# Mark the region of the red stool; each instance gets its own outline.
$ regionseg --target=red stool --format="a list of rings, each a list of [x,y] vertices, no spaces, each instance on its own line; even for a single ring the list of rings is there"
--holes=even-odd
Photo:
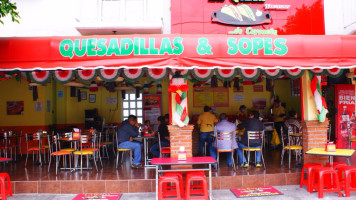
[[[158,200],[163,200],[167,199],[174,200],[181,200],[181,194],[179,184],[179,180],[178,176],[162,176],[159,178],[158,195]],[[172,190],[168,193],[170,194],[164,194],[163,187],[163,185],[166,183],[174,183],[175,185],[175,190]],[[176,197],[177,198],[172,198],[172,197]],[[169,196],[169,198],[166,197]],[[172,193],[174,192],[175,194]]]
[[[184,185],[182,172],[164,172],[164,176],[173,176],[178,177],[179,181],[179,183],[181,195],[182,198],[185,198],[184,189]],[[166,194],[171,194],[173,189],[174,191],[175,189],[175,185],[169,185],[168,181],[163,184],[163,190],[164,194],[163,195],[165,198]]]
[[[348,197],[350,196],[350,191],[356,191],[356,166],[341,166],[338,171],[339,177],[341,177],[340,182],[340,186],[342,190],[345,190],[345,196]],[[344,173],[344,177],[343,175]]]
[[[306,163],[308,164],[304,164],[302,170],[300,184],[300,188],[302,188],[302,185],[306,185],[307,187],[307,191],[310,192],[311,188],[311,181],[312,167],[319,166],[323,166],[319,163]],[[305,169],[307,172],[307,177],[305,180]]]
[[[335,169],[339,168],[341,166],[347,166],[347,164],[343,162],[333,162],[333,166],[331,166]],[[330,163],[326,163],[325,166],[326,167],[331,167]]]
[[[6,200],[6,196],[8,195],[13,196],[12,193],[11,187],[11,183],[10,178],[8,173],[0,173],[0,180],[1,188],[0,186],[1,192],[1,198],[2,200]]]
[[[336,170],[333,169],[328,167],[313,167],[312,174],[312,187],[310,191],[311,192],[314,190],[318,191],[318,196],[319,198],[323,198],[324,191],[325,192],[338,192],[340,198],[342,196],[340,187],[339,180]],[[327,183],[325,177],[330,175],[331,179],[331,183]]]
[[[185,200],[190,200],[197,199],[201,200],[202,199],[208,200],[209,199],[207,183],[207,180],[204,172],[202,173],[198,171],[199,172],[188,172],[186,178],[186,189],[185,196],[186,196]],[[200,184],[194,185],[192,184],[193,180],[195,182],[200,182]]]

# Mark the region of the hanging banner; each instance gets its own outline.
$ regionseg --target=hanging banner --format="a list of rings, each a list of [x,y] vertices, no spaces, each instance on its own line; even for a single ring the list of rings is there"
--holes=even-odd
[[[356,36],[350,35],[265,35],[256,37],[252,35],[192,35],[172,34],[170,35],[135,35],[93,36],[59,37],[23,38],[1,38],[0,43],[0,70],[39,70],[74,69],[129,68],[147,68],[163,67],[180,68],[191,67],[203,69],[212,68],[259,68],[264,69],[279,68],[283,69],[298,68],[305,68],[309,69],[317,67],[325,69],[338,67],[349,68],[356,65]]]
[[[162,115],[161,106],[161,95],[159,94],[144,94],[143,97],[143,121],[150,120],[151,125],[154,126],[154,130],[157,130],[158,128],[158,123],[157,121],[158,117]]]
[[[349,137],[356,138],[355,129],[355,122],[356,124],[355,117],[355,85],[349,84],[335,84],[335,106],[336,110],[335,121],[335,132],[336,148],[341,149],[349,149]],[[353,149],[356,148],[356,143],[354,143],[352,147]]]

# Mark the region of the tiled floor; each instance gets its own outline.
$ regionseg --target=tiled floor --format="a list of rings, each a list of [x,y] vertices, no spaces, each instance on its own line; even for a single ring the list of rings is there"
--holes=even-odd
[[[277,189],[284,194],[283,195],[269,196],[264,197],[246,198],[250,200],[302,200],[300,199],[307,200],[319,200],[318,195],[315,191],[311,194],[307,192],[305,187],[301,188],[297,185],[291,185],[289,186],[275,186],[276,190]],[[10,200],[70,200],[74,198],[76,194],[71,195],[69,194],[16,194],[12,197],[7,198]],[[150,193],[124,193],[120,200],[155,200],[155,193]],[[231,200],[238,199],[234,195],[230,190],[213,190],[213,200]],[[341,198],[337,196],[337,193],[325,193],[323,199],[330,200],[335,200],[339,199],[348,200],[355,199],[356,192],[351,192],[351,197],[343,197]]]
[[[124,193],[151,192],[155,191],[155,168],[131,169],[128,161],[117,169],[115,167],[113,156],[111,160],[103,159],[103,168],[100,167],[98,172],[94,169],[89,171],[85,170],[81,176],[80,170],[75,172],[61,171],[56,177],[54,162],[48,172],[48,164],[41,167],[32,163],[32,159],[30,159],[26,169],[24,166],[25,155],[16,161],[5,163],[0,163],[0,171],[9,173],[11,178],[14,193],[52,193],[69,194],[88,193],[117,192]],[[287,154],[282,167],[280,164],[280,150],[270,148],[264,154],[266,165],[266,170],[252,166],[248,170],[244,168],[239,168],[236,172],[226,165],[226,158],[222,155],[220,167],[218,170],[213,170],[213,189],[228,189],[236,187],[242,187],[276,185],[291,185],[298,184],[300,180],[300,168],[296,168],[288,169],[288,163]],[[356,154],[351,159],[352,164],[356,165]],[[292,166],[296,165],[295,157],[292,158]],[[334,160],[339,161],[344,160],[342,157]]]

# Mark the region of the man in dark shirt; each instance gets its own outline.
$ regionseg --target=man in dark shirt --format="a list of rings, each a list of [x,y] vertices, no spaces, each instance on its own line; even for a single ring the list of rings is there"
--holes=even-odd
[[[250,117],[243,122],[243,123],[238,125],[238,128],[241,129],[245,128],[245,131],[240,142],[238,142],[238,145],[237,152],[240,164],[240,166],[246,167],[249,165],[248,164],[245,157],[242,152],[242,148],[248,148],[248,136],[247,131],[263,131],[263,124],[259,119],[259,112],[255,111],[252,111],[249,116]],[[261,148],[262,143],[262,139],[257,139],[255,140],[250,140],[250,147],[257,147]],[[261,151],[257,151],[256,154],[256,167],[261,167]]]
[[[169,137],[169,133],[167,125],[165,122],[165,116],[160,116],[157,121],[159,125],[158,129],[158,133],[160,134],[161,147],[169,147],[170,145],[169,141],[165,138],[168,137]],[[159,143],[157,140],[154,145],[150,148],[151,153],[156,157],[160,157],[160,154]],[[156,135],[157,137],[157,134]],[[158,138],[157,139],[158,141]]]
[[[134,168],[142,168],[141,161],[141,144],[138,142],[132,141],[132,137],[137,137],[138,135],[138,129],[140,125],[137,121],[137,117],[132,115],[130,115],[127,120],[123,121],[117,135],[118,140],[119,148],[126,149],[132,149],[134,154],[134,159],[133,163],[131,167]]]

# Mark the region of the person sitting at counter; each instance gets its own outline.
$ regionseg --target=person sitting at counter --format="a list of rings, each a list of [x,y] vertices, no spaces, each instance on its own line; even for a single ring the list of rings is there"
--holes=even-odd
[[[240,142],[238,142],[238,148],[236,149],[238,156],[239,162],[241,167],[248,167],[248,164],[244,155],[243,154],[242,148],[248,148],[248,136],[247,132],[250,131],[263,131],[263,124],[259,119],[259,112],[255,111],[253,111],[249,114],[249,118],[247,119],[242,123],[238,125],[238,129],[244,129],[245,127],[245,131]],[[262,143],[262,139],[250,140],[250,147],[257,147],[261,148]],[[256,154],[256,167],[261,167],[261,151],[257,151]]]
[[[238,112],[237,113],[237,119],[241,121],[242,121],[246,120],[247,116],[246,109],[248,108],[244,105],[241,105],[239,108]]]
[[[134,154],[134,160],[132,165],[130,166],[133,168],[142,168],[141,161],[141,143],[132,140],[133,137],[137,137],[139,133],[139,129],[140,125],[137,121],[137,117],[133,115],[130,115],[127,120],[123,121],[120,128],[119,129],[117,134],[118,142],[118,147],[122,149],[132,149]]]
[[[163,116],[159,116],[157,120],[159,126],[158,128],[158,132],[160,136],[161,146],[162,147],[169,147],[170,145],[169,141],[165,138],[168,137],[169,137],[169,133],[167,125],[165,122],[165,117]],[[154,145],[150,148],[151,153],[156,157],[160,157],[160,149],[158,139],[157,140]],[[156,137],[158,137],[158,134],[156,134]]]
[[[143,128],[147,133],[148,134],[152,134],[153,132],[153,128],[151,124],[150,120],[146,120],[144,123]]]
[[[233,132],[235,136],[235,133],[236,127],[234,123],[230,122],[227,119],[227,115],[224,113],[220,113],[219,118],[220,122],[215,125],[214,132],[214,137],[216,138],[218,133],[226,133]],[[210,155],[216,159],[217,159],[217,149],[218,149],[225,150],[223,149],[230,150],[231,148],[231,143],[232,141],[233,149],[237,149],[238,148],[237,144],[236,139],[231,140],[215,140],[217,141],[213,143],[212,148],[210,148]],[[228,166],[232,166],[231,152],[227,152],[227,160]],[[216,168],[216,164],[212,166]]]

